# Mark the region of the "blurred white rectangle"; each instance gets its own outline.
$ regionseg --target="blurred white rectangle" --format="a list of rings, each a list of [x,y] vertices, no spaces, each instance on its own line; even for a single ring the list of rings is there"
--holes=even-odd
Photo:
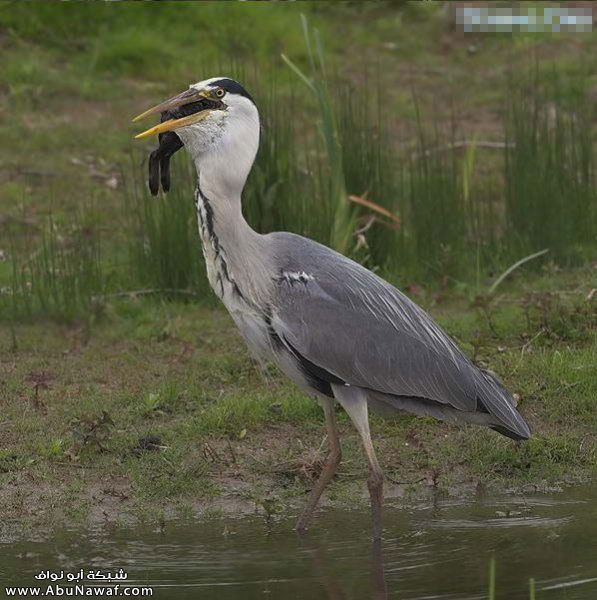
[[[461,5],[456,8],[456,23],[461,26],[465,32],[561,32],[565,31],[580,32],[591,32],[593,23],[592,8],[588,6],[578,7],[560,5],[520,7],[523,9],[506,8],[495,6]]]

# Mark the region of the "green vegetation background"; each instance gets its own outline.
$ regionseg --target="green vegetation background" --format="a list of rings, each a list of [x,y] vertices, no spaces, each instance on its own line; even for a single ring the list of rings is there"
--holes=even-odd
[[[596,34],[462,34],[451,23],[449,3],[57,3],[0,3],[0,392],[4,412],[0,430],[0,477],[4,485],[2,509],[44,520],[57,512],[91,513],[106,498],[120,498],[113,514],[137,508],[155,515],[171,504],[195,511],[198,502],[230,495],[270,508],[269,497],[291,502],[301,497],[322,464],[320,410],[275,374],[256,372],[226,316],[216,307],[206,286],[191,205],[193,176],[183,152],[176,156],[172,192],[167,198],[148,199],[143,182],[149,145],[133,145],[130,117],[194,82],[219,73],[237,75],[257,98],[265,124],[261,152],[244,201],[249,221],[260,230],[289,229],[335,244],[338,210],[347,215],[344,250],[400,285],[437,318],[475,360],[497,372],[516,395],[536,434],[529,444],[517,446],[488,432],[409,417],[375,425],[384,466],[391,478],[449,490],[476,483],[543,486],[587,478],[595,468],[596,326],[594,103]],[[357,493],[361,464],[358,440],[344,421],[346,461],[331,496],[341,501]],[[402,220],[400,226],[334,193],[329,182],[340,176],[346,193],[368,198]],[[492,295],[488,287],[512,262],[546,247],[549,253],[514,272]],[[324,97],[321,105],[280,58],[282,52],[318,83]],[[311,28],[311,52],[317,56],[316,28],[324,50],[326,72],[311,64],[300,16],[304,12]],[[341,161],[333,161],[326,134],[338,134]]]

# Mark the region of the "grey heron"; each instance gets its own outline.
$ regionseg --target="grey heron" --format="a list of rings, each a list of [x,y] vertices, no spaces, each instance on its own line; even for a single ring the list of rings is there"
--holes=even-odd
[[[512,397],[495,376],[475,366],[430,316],[392,285],[357,263],[327,247],[299,235],[283,232],[260,234],[253,230],[242,215],[241,194],[259,148],[260,116],[253,98],[238,82],[226,77],[215,77],[191,85],[188,90],[148,110],[133,120],[160,113],[163,122],[136,136],[140,138],[174,131],[194,161],[198,178],[195,200],[200,236],[210,284],[229,312],[254,357],[273,362],[296,384],[320,402],[324,412],[329,446],[326,462],[297,523],[297,530],[307,529],[322,492],[333,477],[342,457],[334,407],[337,401],[346,412],[362,439],[369,466],[368,486],[372,509],[374,539],[381,536],[383,474],[372,443],[368,415],[369,408],[386,415],[405,411],[449,421],[485,425],[513,439],[522,440],[530,437],[530,430],[516,408]],[[169,139],[167,157],[179,147],[177,140]]]

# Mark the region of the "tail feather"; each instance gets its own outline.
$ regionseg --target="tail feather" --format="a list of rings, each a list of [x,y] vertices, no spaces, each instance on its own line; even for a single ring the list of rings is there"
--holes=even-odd
[[[425,398],[400,396],[369,390],[367,395],[369,408],[384,417],[392,417],[404,412],[425,416],[429,416],[452,423],[469,423],[488,427],[514,440],[524,440],[530,437],[529,427],[514,406],[514,400],[495,378],[489,374],[482,372],[485,379],[478,401],[478,411],[464,411],[447,404],[434,401]]]
[[[518,441],[523,441],[529,439],[530,433],[529,430],[529,435],[525,437],[519,434],[499,425],[490,425],[490,428],[495,431],[511,439]]]
[[[479,380],[478,401],[478,405],[494,416],[498,422],[490,425],[491,428],[508,437],[519,440],[528,440],[531,434],[529,427],[516,408],[514,400],[507,390],[506,390],[496,376],[486,371],[479,370],[480,376]]]

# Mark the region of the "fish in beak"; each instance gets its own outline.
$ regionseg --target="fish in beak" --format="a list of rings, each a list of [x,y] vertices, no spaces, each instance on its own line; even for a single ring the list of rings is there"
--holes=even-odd
[[[214,110],[223,110],[227,107],[220,99],[224,93],[220,88],[199,90],[192,87],[184,92],[151,108],[134,118],[133,123],[148,116],[161,113],[163,122],[135,136],[136,139],[142,139],[154,135],[170,131],[202,121]]]
[[[170,157],[184,145],[177,134],[172,131],[167,132],[158,134],[159,143],[159,147],[150,154],[148,164],[149,173],[148,182],[149,188],[152,195],[155,196],[159,193],[160,183],[164,192],[170,191]]]
[[[226,108],[225,104],[221,101],[218,89],[200,90],[191,87],[184,92],[157,105],[134,118],[133,123],[146,117],[160,113],[161,123],[137,135],[135,139],[142,139],[157,134],[159,141],[159,147],[150,154],[148,165],[149,171],[148,183],[151,194],[155,196],[159,191],[160,183],[164,192],[168,192],[170,188],[170,157],[184,145],[179,137],[174,133],[175,129],[198,122],[206,118],[212,110],[222,110]]]

